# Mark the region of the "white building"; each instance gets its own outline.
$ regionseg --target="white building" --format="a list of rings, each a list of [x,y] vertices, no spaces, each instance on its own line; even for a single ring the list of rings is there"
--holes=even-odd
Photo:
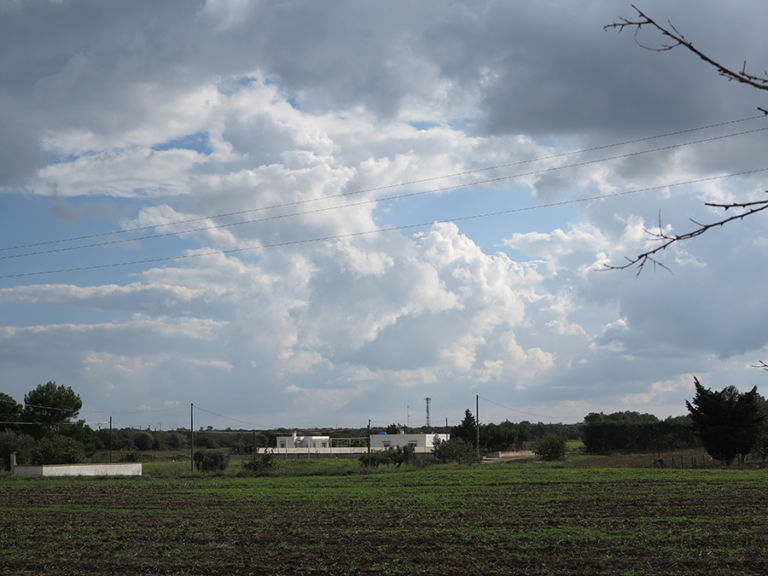
[[[412,446],[417,453],[421,453],[430,452],[437,441],[446,441],[450,439],[450,434],[389,434],[383,433],[376,435],[370,435],[370,444],[372,450],[379,450],[399,447]]]
[[[295,431],[292,436],[281,436],[277,437],[277,449],[284,449],[299,448],[306,449],[326,449],[331,446],[330,437],[328,436],[299,436]]]
[[[345,439],[332,439],[328,436],[302,436],[295,433],[291,436],[277,436],[275,448],[263,448],[258,450],[262,452],[272,452],[276,455],[284,455],[288,457],[338,456],[355,457],[368,452],[368,447],[363,445],[357,446],[343,446]],[[370,450],[374,451],[407,446],[413,446],[415,454],[429,454],[437,441],[446,441],[450,438],[450,434],[379,434],[370,436]]]

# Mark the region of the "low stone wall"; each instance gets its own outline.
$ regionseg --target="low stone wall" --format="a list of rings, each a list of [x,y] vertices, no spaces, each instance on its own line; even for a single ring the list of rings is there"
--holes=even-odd
[[[96,464],[58,465],[43,465],[19,466],[15,464],[15,454],[11,454],[11,467],[13,476],[42,476],[46,477],[53,476],[142,476],[142,463]]]
[[[508,451],[496,452],[490,453],[485,456],[485,459],[494,459],[506,460],[526,458],[534,457],[535,453],[531,451],[527,450],[520,450],[518,451]]]
[[[276,448],[257,448],[257,454],[272,453],[275,457],[288,458],[354,458],[366,452],[368,448],[362,447],[356,447],[352,448],[348,447],[318,448]]]

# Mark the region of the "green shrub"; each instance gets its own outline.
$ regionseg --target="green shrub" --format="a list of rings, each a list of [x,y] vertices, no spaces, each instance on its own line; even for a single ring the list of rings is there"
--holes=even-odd
[[[389,451],[376,450],[362,455],[358,458],[362,466],[368,468],[377,468],[382,465],[388,465],[392,463],[392,453]]]
[[[229,461],[229,452],[222,450],[208,449],[198,450],[194,455],[194,462],[197,470],[204,473],[211,472],[222,472],[228,467]]]
[[[70,437],[57,434],[52,434],[42,438],[36,443],[31,452],[31,459],[34,464],[70,464],[83,462],[85,459],[85,450],[82,444]]]
[[[462,464],[470,464],[476,462],[477,458],[475,450],[472,444],[461,438],[457,437],[453,437],[446,441],[439,441],[435,443],[432,452],[436,459],[441,463],[454,462]]]
[[[551,461],[562,459],[565,457],[567,440],[565,436],[556,434],[547,434],[535,441],[534,452],[544,460]]]
[[[386,450],[378,450],[367,453],[360,456],[359,460],[362,466],[368,468],[376,468],[383,465],[386,466],[394,464],[399,468],[403,464],[408,464],[416,460],[415,449],[413,446],[398,446],[396,447],[391,447]]]
[[[35,443],[34,439],[29,435],[7,429],[0,431],[0,459],[5,462],[6,469],[10,469],[10,455],[13,451],[17,453],[17,461],[20,465],[31,461],[31,453]]]
[[[415,447],[410,445],[398,446],[394,449],[390,448],[390,457],[392,462],[397,465],[398,469],[403,464],[409,464],[416,460]]]
[[[138,462],[139,460],[138,455],[134,449],[123,449],[120,453],[120,462]]]
[[[155,442],[154,436],[148,431],[140,431],[134,436],[133,441],[136,449],[143,451],[147,451],[152,449]]]
[[[245,473],[253,475],[262,475],[267,474],[273,470],[276,464],[273,451],[271,450],[266,450],[258,454],[253,454],[251,459],[243,463],[243,469]]]

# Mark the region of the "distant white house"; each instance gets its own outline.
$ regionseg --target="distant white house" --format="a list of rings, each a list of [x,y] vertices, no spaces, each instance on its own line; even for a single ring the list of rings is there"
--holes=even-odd
[[[292,436],[277,436],[277,449],[291,449],[295,448],[306,449],[328,449],[331,445],[330,436],[308,436],[298,435],[295,431]]]
[[[295,433],[291,436],[277,436],[275,448],[261,448],[260,452],[270,451],[277,455],[284,455],[288,457],[338,456],[355,457],[367,452],[369,447],[363,445],[355,446],[344,446],[341,441],[346,439],[332,439],[328,436],[309,436],[299,435]],[[416,454],[427,454],[431,452],[436,442],[450,440],[450,434],[379,434],[370,436],[370,449],[374,451],[407,446],[413,446]]]
[[[399,447],[412,446],[416,452],[421,453],[428,452],[432,450],[436,442],[441,441],[446,441],[450,439],[450,434],[407,434],[403,433],[397,434],[389,434],[384,433],[376,435],[370,435],[371,450],[379,450]]]

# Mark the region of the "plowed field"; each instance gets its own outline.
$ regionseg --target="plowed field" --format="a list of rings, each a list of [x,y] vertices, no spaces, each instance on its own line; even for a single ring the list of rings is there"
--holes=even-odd
[[[331,574],[414,574],[437,575],[482,574],[768,574],[768,472],[729,470],[530,469],[516,466],[498,465],[472,468],[411,470],[340,476],[240,478],[230,477],[159,479],[0,479],[0,574],[100,575],[105,574],[262,574],[266,575]]]

